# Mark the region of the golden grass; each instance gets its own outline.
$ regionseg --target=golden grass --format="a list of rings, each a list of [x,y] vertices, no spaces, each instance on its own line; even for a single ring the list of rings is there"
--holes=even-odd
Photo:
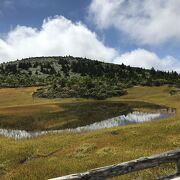
[[[170,88],[165,86],[163,87],[136,87],[128,90],[129,94],[122,97],[108,99],[111,101],[142,101],[165,105],[176,108],[177,112],[175,116],[169,118],[156,121],[133,125],[124,126],[101,130],[95,132],[67,134],[60,134],[48,135],[28,140],[17,141],[3,137],[0,137],[0,179],[7,180],[15,179],[20,180],[37,180],[41,180],[64,175],[88,170],[89,169],[121,162],[141,157],[163,152],[174,149],[179,148],[180,144],[180,95],[170,96],[168,92]],[[174,171],[174,165],[168,164],[159,168],[155,168],[115,178],[113,179],[139,179],[153,179],[159,176],[171,173]],[[13,106],[20,105],[9,101],[9,102],[4,102],[5,105],[1,105],[2,108],[6,108],[4,106]],[[49,100],[42,100],[36,100],[38,104],[50,104]],[[18,102],[23,101],[23,97],[16,97]],[[28,94],[26,100],[27,105],[33,103],[28,101]],[[27,91],[30,95],[33,89]],[[3,101],[0,96],[1,104]],[[2,97],[5,101],[6,101],[6,98]],[[69,102],[71,100],[63,100]]]
[[[0,108],[15,106],[32,105],[43,104],[60,103],[66,103],[70,102],[70,103],[74,102],[85,101],[85,102],[90,100],[83,99],[71,98],[64,99],[62,98],[53,99],[37,98],[32,98],[32,96],[33,92],[37,90],[37,87],[29,87],[25,88],[4,88],[0,89]]]
[[[0,112],[0,128],[6,128],[17,129],[33,131],[44,130],[62,129],[69,128],[74,128],[76,127],[94,123],[95,122],[100,121],[117,116],[121,114],[125,114],[136,108],[143,108],[147,111],[148,109],[157,108],[157,105],[148,103],[132,101],[127,101],[123,102],[117,101],[113,102],[112,100],[108,101],[97,101],[89,99],[40,99],[38,98],[34,99],[31,95],[36,88],[19,88],[17,89],[0,89],[0,97],[1,101]],[[11,103],[10,99],[14,100]]]

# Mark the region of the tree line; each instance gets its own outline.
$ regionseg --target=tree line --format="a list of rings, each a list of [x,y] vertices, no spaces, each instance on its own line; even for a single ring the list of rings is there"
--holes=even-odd
[[[131,87],[136,85],[153,86],[158,86],[166,84],[173,85],[179,84],[180,80],[180,76],[176,71],[168,72],[156,70],[154,68],[150,69],[139,68],[127,66],[123,64],[119,65],[109,63],[105,63],[98,61],[78,57],[66,56],[64,57],[40,57],[28,58],[12,62],[4,63],[0,64],[0,87],[18,87],[41,86],[45,86],[35,94],[42,97],[52,97],[50,98],[59,97],[90,97],[98,99],[103,99],[107,97],[118,96],[124,94],[127,87]]]

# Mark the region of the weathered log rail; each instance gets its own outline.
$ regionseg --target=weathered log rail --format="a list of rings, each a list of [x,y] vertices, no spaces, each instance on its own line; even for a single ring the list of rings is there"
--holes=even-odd
[[[176,163],[177,169],[177,173],[171,176],[174,177],[180,176],[180,149],[177,150],[171,151],[165,153],[152,156],[148,157],[144,157],[134,160],[114,165],[98,168],[90,170],[86,172],[76,174],[72,174],[67,176],[60,177],[52,179],[50,180],[80,180],[84,179],[89,180],[99,180],[117,176],[123,175],[128,173],[137,171],[149,168],[157,167],[158,166],[165,163]]]

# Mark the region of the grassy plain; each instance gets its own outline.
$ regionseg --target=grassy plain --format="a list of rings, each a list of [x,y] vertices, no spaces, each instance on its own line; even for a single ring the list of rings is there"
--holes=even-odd
[[[126,114],[129,112],[133,111],[134,108],[144,108],[146,107],[152,110],[153,109],[160,108],[162,107],[151,103],[132,101],[119,102],[121,101],[101,101],[78,99],[48,99],[32,98],[31,95],[35,88],[20,88],[18,89],[1,89],[0,92],[1,96],[0,117],[0,128],[6,128],[17,129],[33,131],[44,130],[53,130],[69,128],[73,128],[90,124],[110,118],[118,116],[121,114]],[[12,101],[9,100],[12,99]]]
[[[161,87],[135,87],[128,90],[128,95],[108,99],[108,102],[115,102],[130,104],[134,101],[138,106],[138,102],[142,103],[143,102],[157,104],[164,106],[172,107],[177,109],[176,115],[169,118],[156,121],[133,125],[124,126],[101,130],[93,132],[67,134],[57,134],[41,136],[33,139],[16,141],[16,140],[0,137],[0,179],[7,180],[16,179],[21,180],[41,180],[64,175],[88,170],[89,169],[121,162],[141,157],[163,152],[169,150],[175,149],[180,147],[180,95],[171,96],[169,93],[170,88],[166,86]],[[33,114],[35,111],[51,109],[53,111],[57,110],[57,103],[61,108],[60,104],[71,103],[93,102],[93,100],[73,99],[57,99],[53,100],[45,99],[32,99],[31,95],[35,88],[22,88],[18,89],[0,89],[0,114],[14,112],[7,109],[12,108],[30,106],[37,107],[32,110],[31,108],[26,113],[30,112]],[[154,179],[159,176],[171,173],[175,170],[174,165],[168,164],[159,168],[155,168],[115,178],[113,179]],[[25,108],[21,110],[25,113]],[[142,106],[136,108],[142,108]]]

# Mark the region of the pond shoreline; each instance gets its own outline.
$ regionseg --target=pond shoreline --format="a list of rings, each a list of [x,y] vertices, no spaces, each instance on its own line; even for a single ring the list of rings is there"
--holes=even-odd
[[[140,123],[156,120],[166,118],[175,115],[176,111],[175,109],[170,108],[166,109],[162,109],[158,112],[153,112],[149,113],[145,112],[140,112],[136,111],[131,113],[129,113],[126,115],[122,115],[98,122],[93,123],[89,125],[79,127],[75,128],[58,130],[37,131],[35,131],[37,132],[21,130],[5,129],[1,129],[0,127],[0,135],[10,138],[13,138],[17,140],[24,139],[34,138],[35,137],[48,134],[62,133],[66,132],[70,132],[74,133],[79,132],[84,132],[93,131],[101,129],[110,128],[114,127]]]

